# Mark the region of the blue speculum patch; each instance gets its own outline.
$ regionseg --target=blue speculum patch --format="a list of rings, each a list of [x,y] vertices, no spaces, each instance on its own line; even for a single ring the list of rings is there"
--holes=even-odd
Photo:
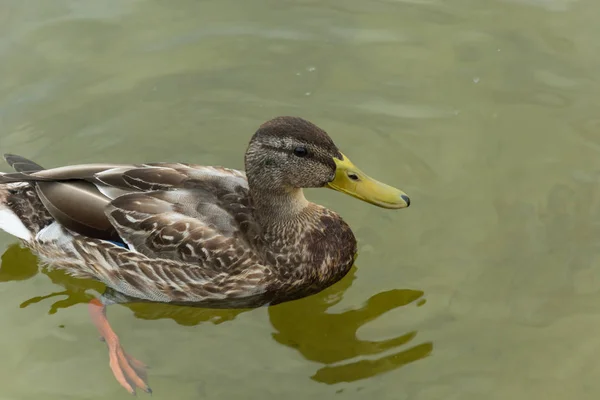
[[[129,248],[125,243],[113,241],[107,241],[109,242],[120,247],[127,249],[129,249]]]

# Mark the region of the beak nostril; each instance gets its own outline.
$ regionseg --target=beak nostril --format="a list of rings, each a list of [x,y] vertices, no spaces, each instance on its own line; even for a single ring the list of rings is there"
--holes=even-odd
[[[406,195],[401,195],[401,197],[406,203],[408,208],[409,205],[410,207],[410,198]]]
[[[357,181],[359,180],[358,174],[357,176],[355,173],[348,173],[348,177],[352,180]]]

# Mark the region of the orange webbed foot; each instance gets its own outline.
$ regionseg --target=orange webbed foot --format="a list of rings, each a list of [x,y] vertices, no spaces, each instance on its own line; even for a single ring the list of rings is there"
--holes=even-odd
[[[146,365],[125,352],[120,343],[118,337],[112,329],[106,317],[105,307],[99,300],[95,299],[89,302],[90,315],[100,334],[102,339],[107,345],[109,352],[110,367],[116,379],[126,390],[132,394],[136,395],[136,387],[141,389],[148,393],[153,393],[147,382]]]

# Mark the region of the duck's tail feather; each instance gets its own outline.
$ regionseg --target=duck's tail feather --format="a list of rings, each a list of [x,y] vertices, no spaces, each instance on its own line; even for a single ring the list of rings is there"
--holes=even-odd
[[[21,156],[16,155],[12,154],[4,154],[4,158],[9,165],[18,172],[29,173],[43,170],[44,168],[38,164],[32,161]]]
[[[44,168],[38,164],[21,156],[10,154],[4,154],[4,158],[6,161],[16,172],[8,173],[0,173],[0,184],[4,184],[22,182],[26,182],[43,181],[48,179],[34,177],[30,174],[44,170]]]
[[[10,207],[5,199],[8,197],[8,190],[1,186],[0,187],[0,229],[16,237],[29,242],[33,238],[33,233]]]
[[[28,241],[32,240],[39,231],[53,221],[51,216],[41,202],[32,184],[19,180],[17,176],[22,176],[26,178],[28,173],[44,170],[41,166],[20,156],[7,154],[3,157],[18,173],[0,173],[0,229],[23,240]]]

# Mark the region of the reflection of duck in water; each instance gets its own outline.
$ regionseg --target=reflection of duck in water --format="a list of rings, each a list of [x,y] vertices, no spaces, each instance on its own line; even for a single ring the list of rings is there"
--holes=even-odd
[[[415,302],[423,296],[423,291],[405,289],[399,290],[395,289],[375,294],[360,308],[334,312],[328,310],[340,302],[345,292],[352,283],[356,269],[352,268],[346,277],[337,284],[314,296],[306,298],[301,301],[291,302],[268,308],[270,320],[277,332],[272,335],[278,343],[297,349],[306,359],[324,364],[311,378],[316,381],[328,384],[357,381],[395,369],[428,356],[434,347],[431,342],[421,343],[404,350],[368,359],[356,359],[360,357],[371,357],[407,344],[417,336],[415,331],[396,337],[380,341],[361,340],[356,336],[358,329],[389,311]]]
[[[341,302],[345,292],[353,282],[356,268],[352,268],[344,279],[319,293],[301,300],[288,302],[268,308],[269,319],[276,331],[273,335],[275,341],[299,352],[308,360],[325,365],[312,376],[313,380],[328,384],[357,381],[390,371],[428,356],[432,350],[432,342],[426,342],[406,347],[413,342],[416,336],[415,331],[380,341],[361,340],[356,337],[358,329],[393,309],[411,304],[420,304],[416,301],[422,299],[423,292],[409,289],[387,291],[376,294],[367,300],[362,307],[337,312],[330,309]],[[192,326],[204,323],[221,324],[232,320],[249,309],[210,309],[144,302],[126,304],[137,318],[147,320],[170,319],[181,325]],[[66,290],[32,298],[22,302],[23,307],[53,298],[60,298],[51,304],[49,313],[53,314],[60,309],[89,302],[93,297],[87,290],[101,290],[101,285],[93,281],[75,279],[58,270],[43,270],[53,283],[65,287]],[[38,273],[37,259],[26,249],[12,244],[3,255],[0,271],[0,282],[30,279]]]
[[[252,137],[245,156],[246,174],[232,169],[166,163],[135,165],[90,164],[45,170],[37,164],[17,156],[7,156],[7,161],[19,172],[0,175],[0,228],[22,239],[43,261],[76,277],[91,278],[107,284],[119,302],[132,299],[220,308],[245,308],[284,302],[317,293],[341,279],[349,271],[356,255],[356,240],[350,229],[337,214],[305,199],[301,188],[329,187],[385,208],[401,208],[409,206],[409,199],[403,192],[369,178],[347,159],[323,130],[300,118],[281,117],[264,123]],[[142,365],[124,352],[106,319],[104,305],[93,299],[89,307],[94,322],[109,346],[110,364],[117,380],[132,393],[136,387],[149,391]]]

